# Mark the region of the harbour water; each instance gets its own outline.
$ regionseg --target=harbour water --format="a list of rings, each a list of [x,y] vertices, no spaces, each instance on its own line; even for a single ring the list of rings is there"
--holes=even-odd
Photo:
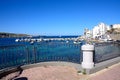
[[[67,40],[55,40],[49,41],[35,42],[35,43],[31,45],[30,42],[15,42],[16,38],[1,38],[0,41],[0,66],[1,70],[3,68],[14,66],[29,64],[40,62],[51,61],[65,61],[69,62],[80,63],[80,59],[81,53],[80,46],[81,48],[82,43],[75,44],[73,40],[65,41]],[[64,37],[59,37],[62,38],[75,38],[78,36],[62,36]],[[48,36],[50,37],[44,37],[47,38],[59,38],[58,36],[56,37],[52,37]]]

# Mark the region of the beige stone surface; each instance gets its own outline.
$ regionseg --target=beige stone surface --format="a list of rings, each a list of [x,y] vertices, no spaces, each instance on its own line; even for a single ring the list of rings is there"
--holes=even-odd
[[[90,75],[89,76],[89,80],[120,80],[120,63],[119,63],[117,64],[116,64],[107,68],[97,72]]]
[[[48,66],[44,67],[37,67],[24,70],[20,76],[19,77],[19,78],[22,77],[20,78],[25,77],[29,80],[79,80],[79,76],[76,69],[72,67],[62,66]]]
[[[92,74],[88,75],[84,75],[81,73],[78,74],[77,70],[73,67],[65,66],[50,66],[36,67],[28,69],[23,70],[22,74],[15,78],[17,79],[14,80],[120,80],[120,63],[119,63],[117,64],[116,64],[107,68]],[[11,79],[15,76],[19,74],[19,72],[15,72],[15,73],[10,74],[5,77],[1,79],[0,80],[13,80],[15,79]]]

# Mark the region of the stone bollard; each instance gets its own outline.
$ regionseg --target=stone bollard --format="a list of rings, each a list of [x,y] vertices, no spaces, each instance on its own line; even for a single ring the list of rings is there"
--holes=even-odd
[[[83,57],[82,68],[85,69],[92,69],[94,66],[93,57],[94,45],[86,44],[82,46],[81,49],[83,52]]]

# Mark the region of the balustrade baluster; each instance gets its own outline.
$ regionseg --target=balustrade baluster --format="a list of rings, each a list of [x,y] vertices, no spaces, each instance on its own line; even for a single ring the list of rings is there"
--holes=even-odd
[[[26,58],[26,62],[28,65],[30,60],[29,57],[30,53],[29,55],[29,50],[28,46],[25,47],[26,51],[26,56],[27,60]]]

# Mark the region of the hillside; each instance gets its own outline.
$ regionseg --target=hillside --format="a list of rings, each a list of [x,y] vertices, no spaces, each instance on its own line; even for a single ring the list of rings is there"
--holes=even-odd
[[[30,35],[24,34],[20,34],[10,33],[0,32],[0,38],[4,38],[17,37],[23,37],[28,36]]]
[[[120,28],[115,28],[117,29],[112,29],[107,32],[108,35],[114,40],[120,40]]]

